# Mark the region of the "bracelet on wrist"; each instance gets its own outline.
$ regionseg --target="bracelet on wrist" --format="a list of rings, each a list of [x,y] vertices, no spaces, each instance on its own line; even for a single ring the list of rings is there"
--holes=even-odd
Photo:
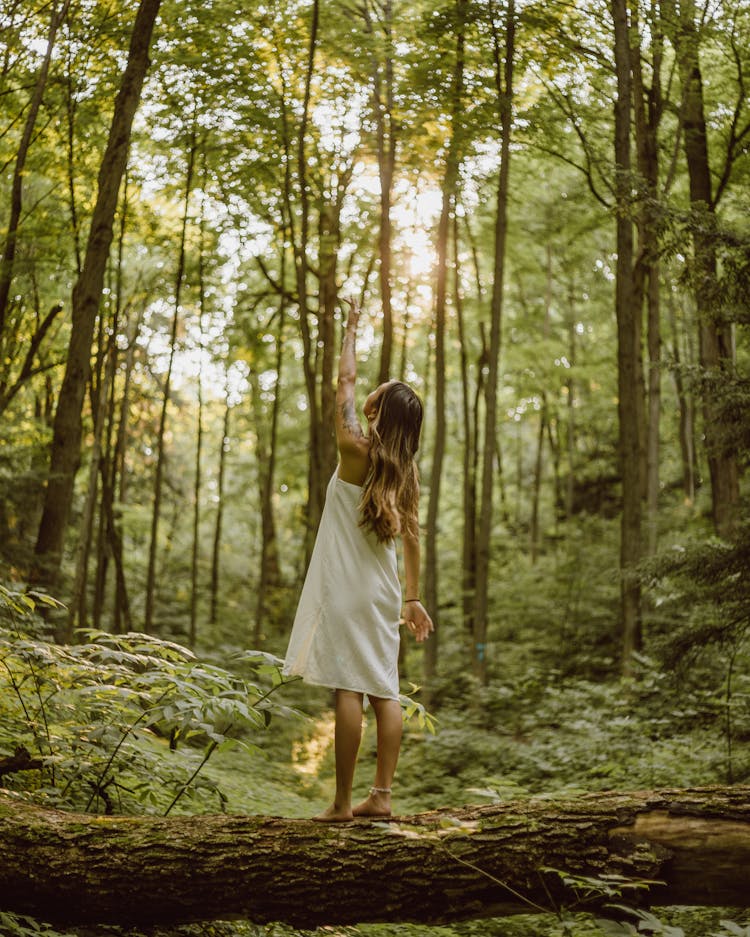
[[[420,598],[416,597],[418,598],[411,598],[404,600],[404,604],[412,603],[421,601]]]

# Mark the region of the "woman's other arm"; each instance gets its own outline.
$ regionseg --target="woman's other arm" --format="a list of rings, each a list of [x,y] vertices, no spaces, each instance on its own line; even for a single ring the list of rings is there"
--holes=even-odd
[[[424,641],[434,629],[433,622],[419,599],[420,546],[419,535],[405,530],[402,535],[404,562],[406,594],[402,609],[402,618],[406,623],[408,629],[415,637],[418,642]]]

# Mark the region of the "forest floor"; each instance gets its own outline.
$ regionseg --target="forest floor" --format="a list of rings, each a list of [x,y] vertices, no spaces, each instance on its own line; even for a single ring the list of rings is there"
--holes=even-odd
[[[481,729],[466,712],[441,711],[434,736],[407,723],[394,794],[396,812],[406,815],[439,807],[511,799],[532,794],[722,782],[724,752],[715,731],[694,729],[690,736],[671,725],[671,732],[648,733],[636,715],[618,720],[602,706],[602,688],[579,683],[559,690],[554,705],[529,707],[525,719],[499,733],[493,724]],[[226,809],[231,812],[308,818],[330,802],[334,788],[333,736],[334,722],[330,693],[304,687],[293,687],[295,703],[306,703],[309,713],[283,722],[259,740],[263,754],[222,753],[210,765],[209,774],[227,797]],[[218,937],[288,937],[312,933],[341,937],[627,937],[638,934],[672,937],[748,937],[750,931],[745,912],[713,908],[661,908],[631,922],[603,920],[561,909],[557,915],[521,915],[511,918],[470,921],[442,927],[401,923],[328,928],[305,933],[282,925],[254,926],[226,923],[213,932]],[[355,797],[366,793],[375,764],[375,721],[367,712],[355,786]],[[568,719],[553,718],[552,711],[569,713]]]

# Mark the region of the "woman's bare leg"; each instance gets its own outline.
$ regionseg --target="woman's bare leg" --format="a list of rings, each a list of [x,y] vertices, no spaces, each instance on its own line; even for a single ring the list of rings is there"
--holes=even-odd
[[[390,792],[399,756],[402,733],[402,713],[400,704],[397,700],[369,697],[375,713],[377,722],[377,761],[374,785],[368,797],[353,809],[354,816],[391,816],[391,796]]]
[[[328,809],[313,819],[325,822],[339,822],[349,820],[353,817],[351,801],[353,777],[361,739],[363,703],[363,694],[351,691],[338,689],[336,695],[335,738],[336,790],[334,802]]]

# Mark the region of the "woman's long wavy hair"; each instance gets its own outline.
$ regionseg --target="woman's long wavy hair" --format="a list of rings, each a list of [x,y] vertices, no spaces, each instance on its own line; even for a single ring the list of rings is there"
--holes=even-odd
[[[419,490],[418,473],[415,458],[419,443],[423,412],[422,403],[412,388],[401,382],[392,382],[381,394],[376,415],[370,426],[370,469],[364,485],[360,503],[362,528],[373,532],[379,542],[385,542],[406,531],[418,535],[418,502]]]

